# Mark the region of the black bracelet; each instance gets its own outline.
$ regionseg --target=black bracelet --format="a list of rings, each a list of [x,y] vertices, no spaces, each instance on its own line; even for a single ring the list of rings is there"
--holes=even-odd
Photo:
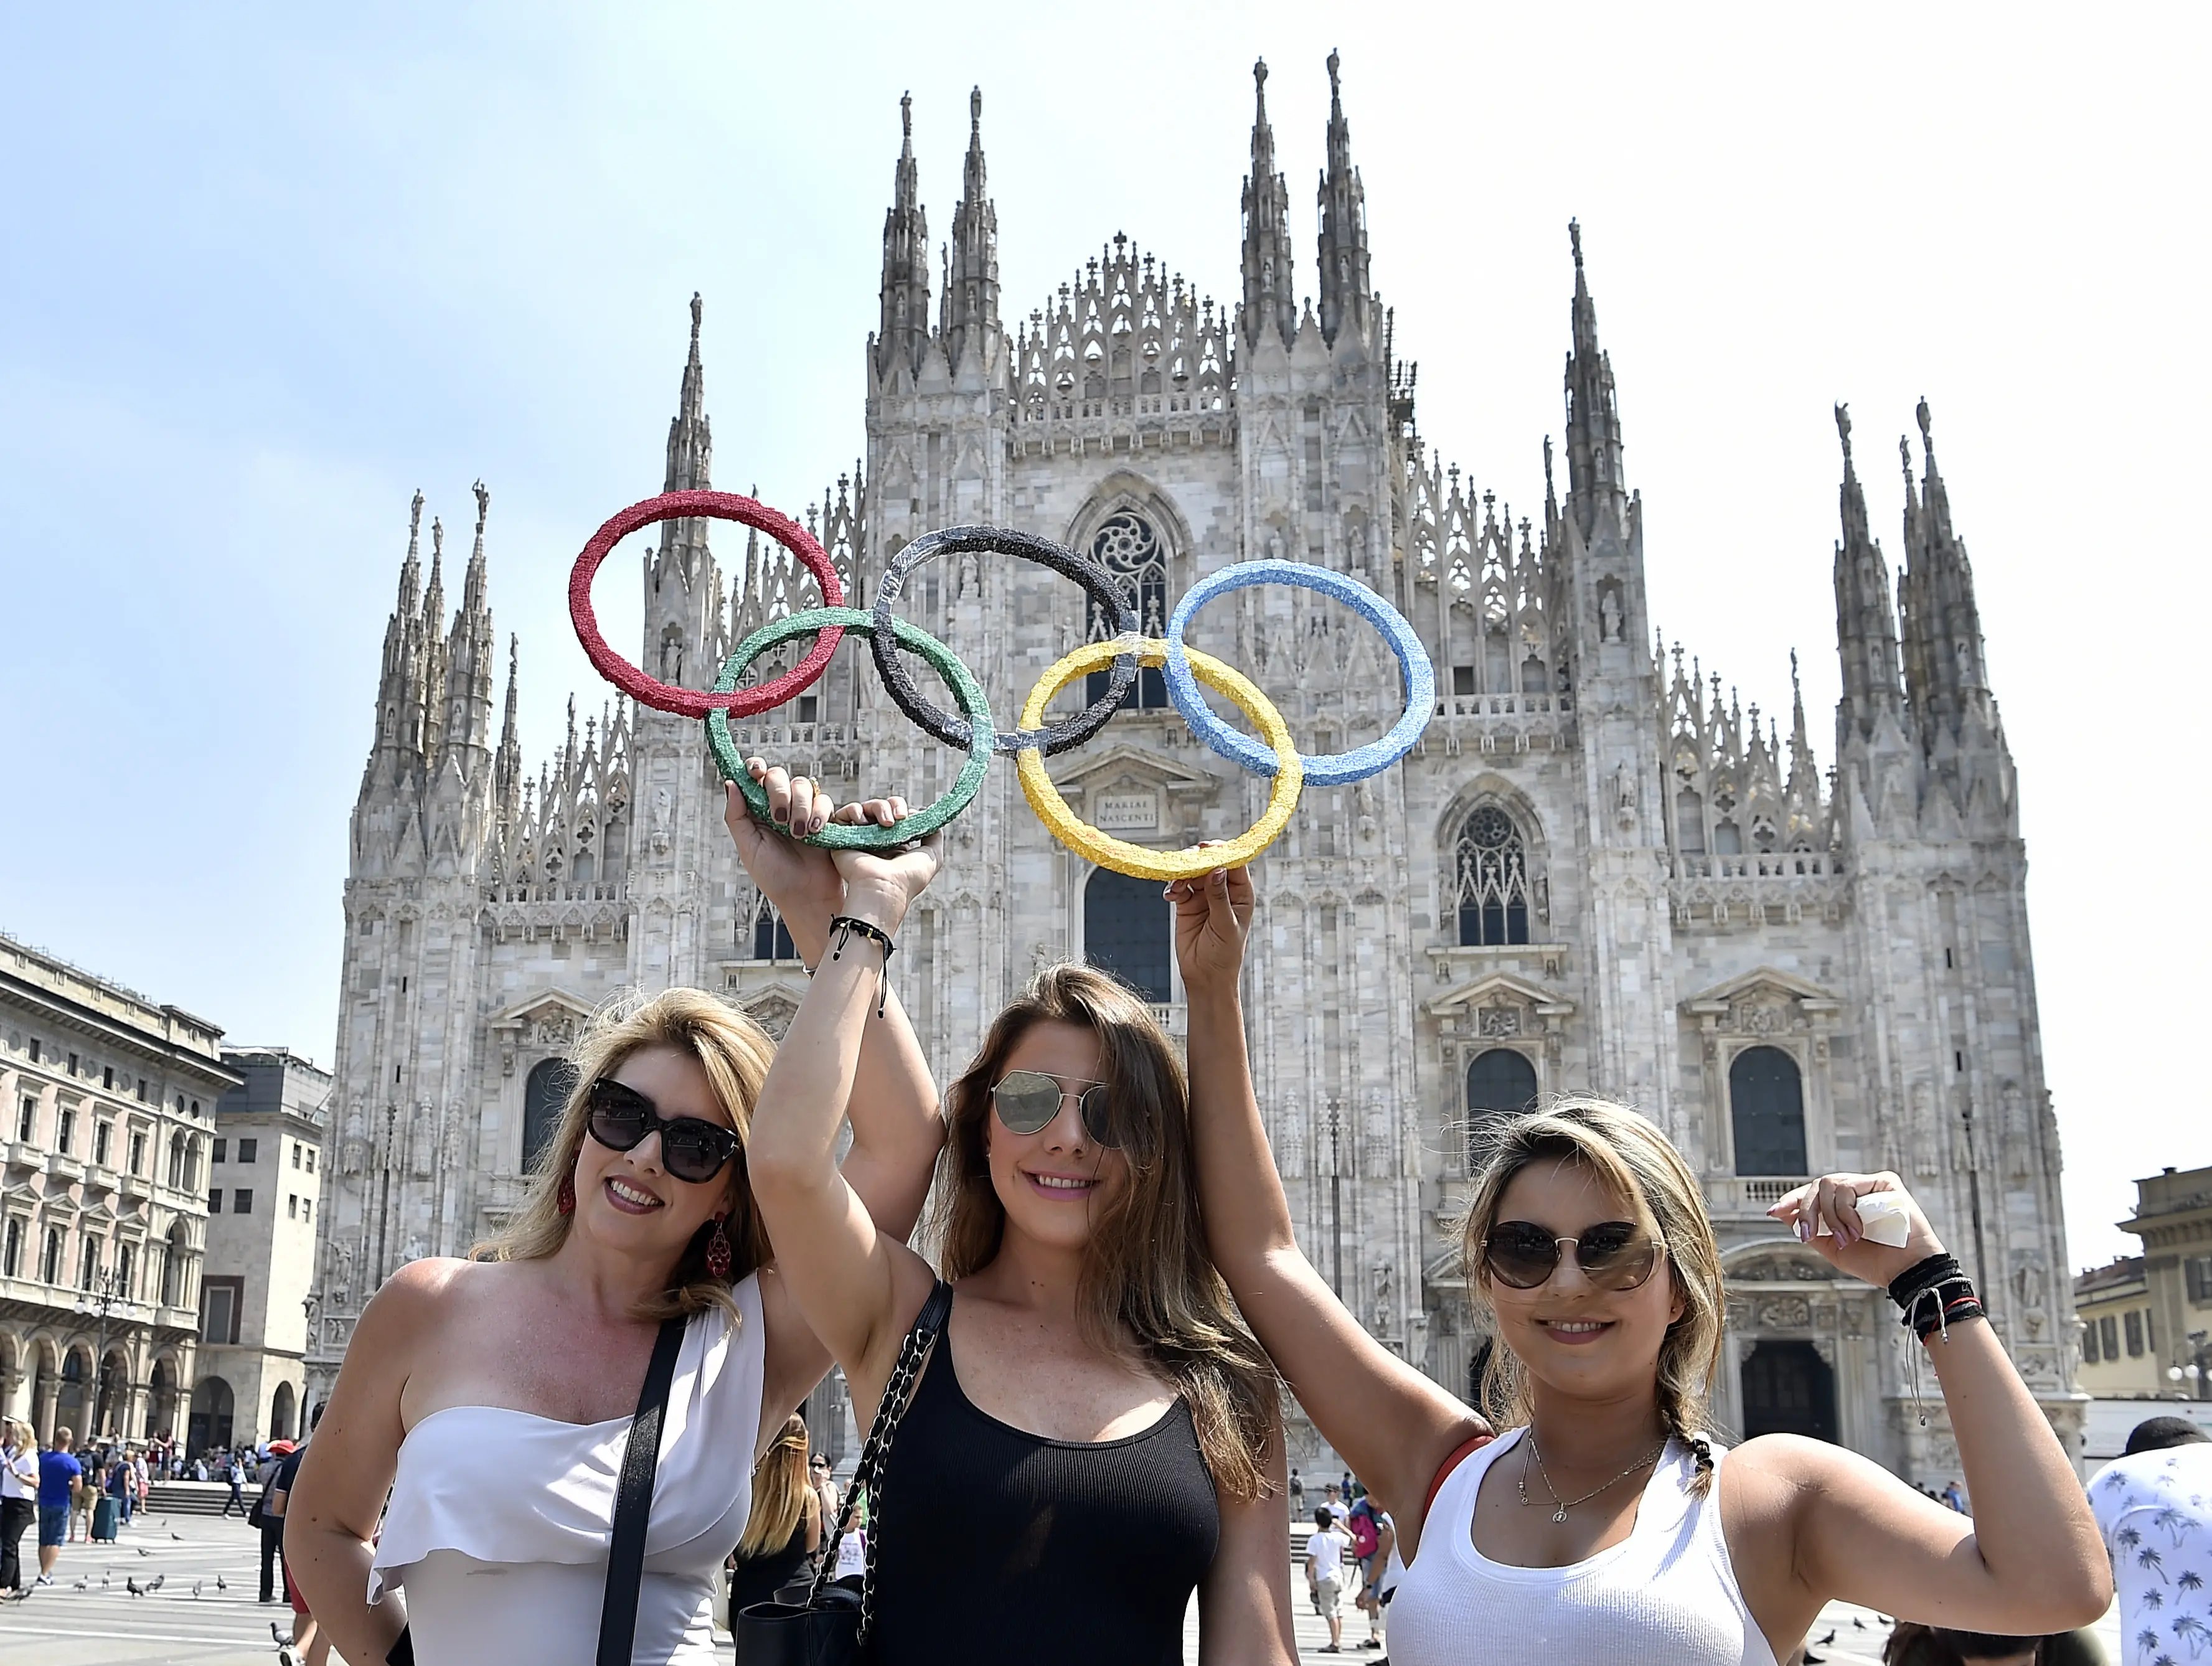
[[[871,922],[849,915],[833,915],[830,924],[831,947],[830,959],[838,959],[854,935],[858,935],[878,944],[883,951],[883,961],[880,968],[877,1015],[883,1016],[887,1001],[889,959],[896,951],[896,944],[889,933]]]
[[[1906,1309],[1902,1322],[1923,1342],[1932,1334],[1941,1332],[1947,1342],[1948,1324],[1987,1316],[1973,1284],[1962,1273],[1923,1286]]]
[[[1901,1309],[1909,1309],[1921,1292],[1939,1283],[1963,1276],[1962,1270],[1954,1256],[1939,1251],[1924,1258],[1892,1280],[1887,1287],[1890,1297]]]

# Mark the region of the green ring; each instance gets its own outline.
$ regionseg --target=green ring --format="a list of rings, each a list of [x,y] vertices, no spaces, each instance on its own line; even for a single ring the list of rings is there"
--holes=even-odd
[[[954,694],[971,727],[968,757],[951,788],[937,801],[886,826],[833,823],[800,842],[826,848],[886,850],[903,846],[939,831],[970,803],[981,786],[995,745],[995,733],[984,691],[973,674],[944,642],[896,616],[890,622],[896,641],[928,660]],[[723,663],[711,692],[733,693],[745,668],[764,652],[793,637],[836,627],[869,637],[876,632],[875,614],[848,607],[823,607],[797,612],[763,626],[742,641]],[[757,821],[787,832],[770,819],[765,790],[750,776],[729,733],[729,713],[718,708],[705,715],[709,751],[723,778],[737,783]]]

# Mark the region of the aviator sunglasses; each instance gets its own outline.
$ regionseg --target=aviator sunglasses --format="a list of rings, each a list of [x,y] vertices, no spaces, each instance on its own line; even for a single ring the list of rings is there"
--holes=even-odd
[[[1085,1083],[1080,1094],[1064,1091],[1057,1079],[1040,1072],[1017,1069],[1009,1073],[990,1091],[993,1105],[1000,1122],[1012,1133],[1027,1135],[1042,1131],[1058,1115],[1063,1100],[1075,1098],[1084,1127],[1093,1140],[1103,1147],[1117,1147],[1120,1142],[1113,1128],[1108,1086],[1100,1083]]]
[[[693,1116],[662,1117],[652,1100],[635,1090],[606,1077],[593,1081],[587,1092],[588,1129],[594,1140],[613,1151],[628,1152],[654,1131],[661,1135],[661,1166],[674,1178],[696,1184],[713,1180],[741,1146],[734,1130]]]
[[[1557,1237],[1544,1226],[1524,1221],[1509,1221],[1495,1225],[1484,1242],[1485,1267],[1496,1280],[1516,1290],[1534,1290],[1546,1284],[1559,1266],[1562,1244],[1573,1244],[1577,1263],[1585,1279],[1600,1289],[1620,1293],[1640,1287],[1652,1274],[1664,1245],[1637,1221],[1602,1222],[1586,1228],[1577,1237]]]

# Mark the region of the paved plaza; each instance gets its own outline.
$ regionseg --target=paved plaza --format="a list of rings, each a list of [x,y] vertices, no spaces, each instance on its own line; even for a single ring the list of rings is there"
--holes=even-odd
[[[270,1625],[289,1633],[292,1615],[283,1603],[264,1607],[258,1602],[258,1534],[238,1521],[181,1515],[165,1519],[157,1512],[142,1516],[118,1544],[66,1546],[52,1586],[40,1588],[26,1602],[0,1604],[0,1659],[14,1666],[240,1666],[276,1659]],[[1832,1603],[1813,1631],[1813,1655],[1842,1666],[1875,1666],[1888,1629],[1873,1610]],[[1303,1666],[1325,1666],[1326,1626],[1306,1599],[1303,1572],[1292,1573],[1297,1638]],[[1343,1629],[1346,1656],[1373,1661],[1382,1653],[1358,1646],[1367,1635],[1367,1621],[1346,1601]],[[2110,1658],[2119,1659],[2117,1611],[2099,1627]],[[1198,1622],[1194,1604],[1186,1628],[1185,1661],[1198,1660]],[[161,1589],[134,1598],[126,1582],[145,1586],[158,1577]]]

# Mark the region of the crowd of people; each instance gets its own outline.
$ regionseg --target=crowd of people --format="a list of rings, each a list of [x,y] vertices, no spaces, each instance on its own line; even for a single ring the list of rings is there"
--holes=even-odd
[[[1956,1640],[1978,1630],[2034,1648],[2106,1611],[2113,1572],[2071,1462],[1985,1320],[1974,1286],[1895,1175],[1826,1174],[1774,1204],[1775,1220],[1844,1274],[1886,1288],[1934,1375],[1978,1515],[1948,1507],[1841,1447],[1779,1435],[1723,1445],[1705,1396],[1719,1365],[1723,1305],[1718,1248],[1697,1178],[1652,1122],[1604,1099],[1568,1098],[1492,1126],[1457,1237],[1496,1341],[1470,1405],[1371,1338],[1301,1250],[1254,1088],[1242,998],[1255,889],[1240,869],[1168,886],[1188,1025],[1188,1065],[1135,993],[1089,966],[1048,965],[999,1014],[942,1095],[887,974],[908,915],[938,876],[940,839],[878,854],[822,848],[785,836],[904,815],[897,798],[837,806],[812,782],[752,760],[772,827],[730,793],[730,834],[813,976],[780,1043],[714,992],[675,988],[603,1012],[574,1051],[575,1080],[518,1208],[474,1257],[410,1262],[385,1283],[361,1318],[323,1426],[287,1487],[286,1562],[329,1639],[349,1661],[582,1663],[608,1623],[618,1656],[685,1666],[714,1659],[714,1587],[730,1578],[741,1653],[798,1609],[817,1572],[866,1590],[857,1613],[875,1666],[1030,1662],[1048,1645],[1057,1666],[1176,1659],[1194,1599],[1206,1658],[1267,1666],[1293,1662],[1291,1506],[1311,1507],[1303,1567],[1337,1653],[1350,1601],[1404,1666],[1475,1666],[1532,1658],[1737,1666],[1820,1658],[1807,1633],[1831,1600],[1863,1602]],[[793,1414],[835,1362],[878,1451],[862,1494],[841,1499]],[[638,1408],[660,1428],[633,1600],[616,1602],[611,1530]],[[1285,1389],[1352,1472],[1314,1490],[1286,1469]],[[1868,1231],[1858,1206],[1877,1193],[1906,1228],[1902,1245]],[[928,1203],[928,1259],[908,1246]]]

